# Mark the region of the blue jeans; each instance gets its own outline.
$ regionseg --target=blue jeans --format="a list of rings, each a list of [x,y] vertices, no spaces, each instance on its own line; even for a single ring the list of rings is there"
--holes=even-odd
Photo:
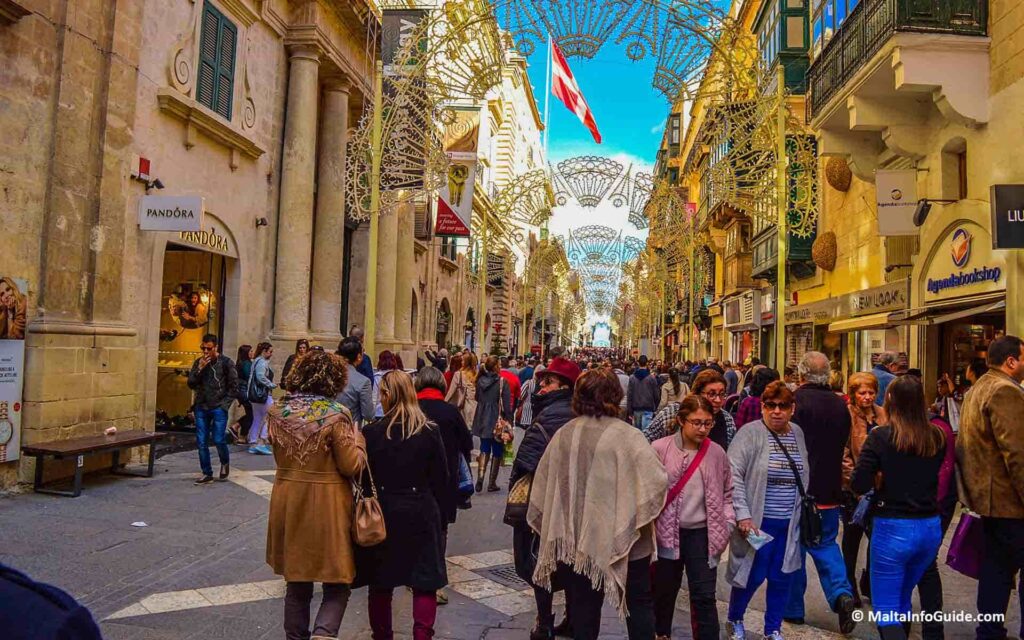
[[[211,456],[208,447],[208,439],[211,425],[213,429],[213,441],[216,446],[220,462],[225,465],[229,463],[229,450],[225,442],[225,435],[228,416],[226,411],[222,408],[204,409],[197,407],[193,410],[196,426],[196,435],[201,469],[204,476],[212,476]]]
[[[804,597],[807,585],[806,562],[806,554],[809,553],[815,565],[826,600],[831,608],[835,609],[837,599],[842,595],[852,596],[852,591],[847,576],[844,558],[837,542],[841,509],[837,507],[820,509],[823,527],[821,545],[802,548],[803,560],[801,567],[794,575],[785,614],[787,618],[805,618]]]
[[[480,452],[482,455],[487,454],[497,458],[504,456],[504,443],[499,440],[492,438],[481,438],[480,445]]]
[[[942,537],[939,515],[929,518],[890,518],[874,517],[872,525],[870,562],[871,602],[873,610],[883,616],[889,615],[889,619],[882,618],[878,623],[878,627],[899,625],[900,621],[893,616],[897,614],[911,614],[912,593],[928,567],[935,559]]]
[[[730,596],[728,612],[728,621],[742,620],[752,597],[763,582],[767,579],[766,606],[763,634],[768,635],[782,628],[783,613],[789,594],[792,574],[783,573],[782,569],[788,538],[789,520],[764,518],[759,529],[775,538],[755,552],[754,561],[745,588],[733,587]]]
[[[649,411],[633,411],[633,423],[636,428],[642,430],[648,426],[652,420],[655,412]]]

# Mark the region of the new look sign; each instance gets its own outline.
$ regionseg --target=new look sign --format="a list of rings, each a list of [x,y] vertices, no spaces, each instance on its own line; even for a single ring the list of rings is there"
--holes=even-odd
[[[1024,185],[992,185],[991,194],[993,245],[993,249],[1024,249]]]
[[[204,211],[204,199],[199,196],[152,196],[148,195],[140,198],[138,216],[140,230],[159,231],[174,231],[178,232],[201,231]]]

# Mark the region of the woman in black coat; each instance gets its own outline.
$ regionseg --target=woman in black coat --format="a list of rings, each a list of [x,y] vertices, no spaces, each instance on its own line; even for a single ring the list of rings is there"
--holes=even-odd
[[[411,377],[400,369],[386,373],[380,382],[380,396],[384,415],[363,429],[370,469],[377,488],[387,533],[386,539],[374,547],[356,547],[357,574],[354,587],[369,585],[368,612],[374,637],[392,637],[391,603],[393,588],[403,586],[413,589],[414,638],[432,637],[437,603],[436,592],[447,584],[444,533],[445,524],[440,506],[450,494],[448,465],[440,429],[429,421],[418,405]]]
[[[571,405],[574,384],[581,371],[575,363],[560,357],[555,357],[550,366],[539,375],[537,389],[531,399],[534,415],[533,422],[526,431],[511,470],[510,487],[521,477],[535,472],[551,439],[560,428],[575,417]],[[568,607],[566,613],[566,619],[556,627],[554,623],[553,593],[534,585],[532,579],[536,562],[537,536],[525,522],[513,524],[513,554],[517,574],[533,586],[538,614],[536,624],[530,635],[530,640],[552,640],[556,632],[560,635],[572,635]]]
[[[470,466],[473,446],[472,436],[458,408],[444,400],[446,386],[443,375],[439,370],[433,367],[424,367],[417,375],[415,385],[420,408],[430,421],[434,423],[440,432],[445,449],[449,479],[446,494],[438,501],[445,528],[456,521],[458,505],[464,501],[458,490],[460,457]]]
[[[476,380],[476,409],[472,426],[472,434],[480,439],[480,459],[478,463],[478,478],[475,488],[477,492],[483,491],[483,475],[489,459],[490,467],[487,491],[495,492],[501,489],[497,484],[498,473],[504,457],[504,443],[494,438],[494,430],[500,416],[511,422],[513,415],[510,389],[500,376],[500,362],[497,357],[489,356],[485,361],[484,366]]]

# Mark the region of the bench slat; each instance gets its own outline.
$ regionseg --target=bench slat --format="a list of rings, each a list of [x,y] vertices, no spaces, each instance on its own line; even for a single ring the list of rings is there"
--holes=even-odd
[[[68,456],[149,444],[163,437],[163,433],[139,431],[127,431],[116,433],[112,435],[87,436],[65,440],[27,445],[22,447],[22,453],[28,456],[53,455]]]

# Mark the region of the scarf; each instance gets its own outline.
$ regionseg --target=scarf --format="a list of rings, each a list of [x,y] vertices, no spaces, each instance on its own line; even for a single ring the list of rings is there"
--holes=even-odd
[[[319,396],[298,394],[285,397],[281,403],[273,406],[268,413],[268,424],[270,439],[275,448],[280,448],[287,455],[303,466],[312,453],[326,450],[330,443],[329,435],[335,432],[354,436],[355,432],[348,409],[334,400]],[[331,429],[334,425],[339,425],[339,430]]]
[[[625,585],[630,552],[641,537],[642,529],[657,519],[665,502],[667,491],[667,475],[657,455],[640,431],[615,418],[580,416],[559,429],[547,447],[534,476],[527,521],[540,538],[534,582],[551,591],[551,576],[560,562],[571,566],[574,572],[588,578],[594,589],[604,589],[622,616],[626,614]]]
[[[426,388],[417,393],[417,400],[439,400],[444,401],[444,394],[439,390],[431,388]]]

